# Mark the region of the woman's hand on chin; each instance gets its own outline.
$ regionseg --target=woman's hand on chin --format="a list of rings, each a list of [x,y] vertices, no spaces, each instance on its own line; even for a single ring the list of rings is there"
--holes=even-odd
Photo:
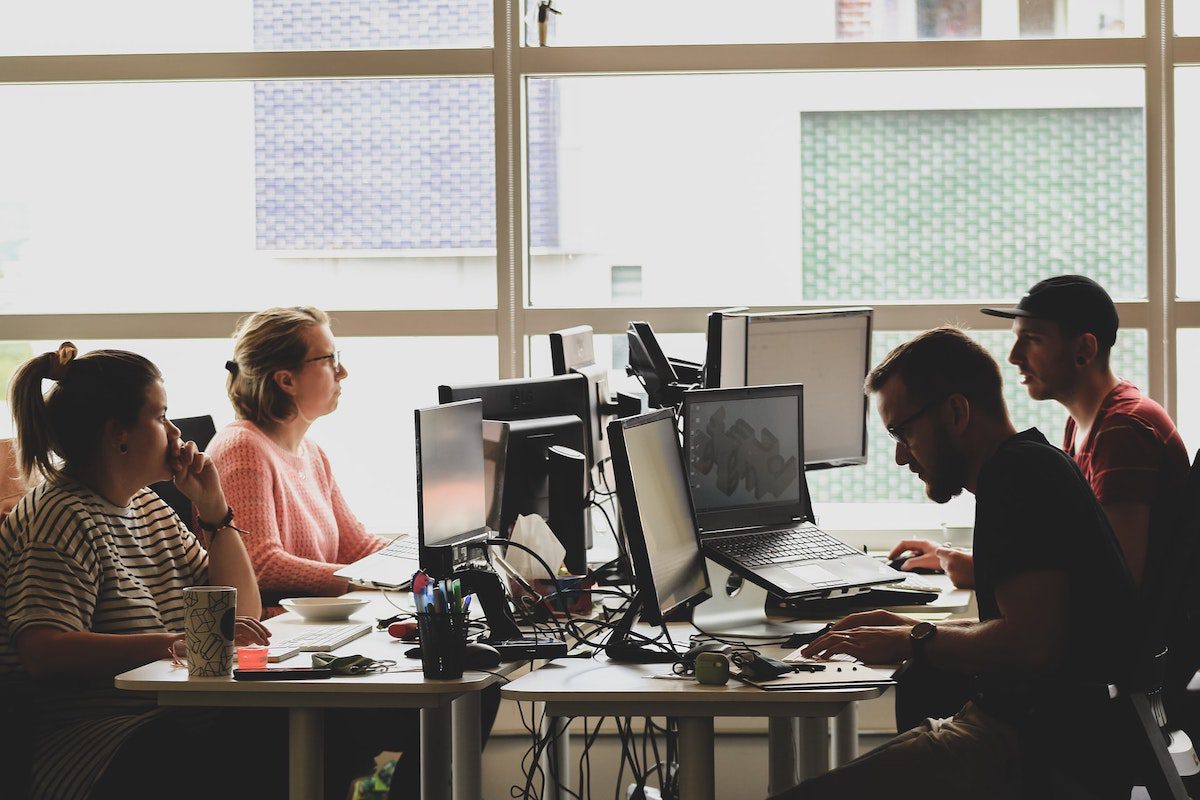
[[[172,459],[173,482],[178,489],[194,503],[201,520],[206,523],[217,523],[225,517],[228,505],[222,490],[216,468],[204,453],[200,452],[195,443],[190,441],[181,444],[178,452]]]

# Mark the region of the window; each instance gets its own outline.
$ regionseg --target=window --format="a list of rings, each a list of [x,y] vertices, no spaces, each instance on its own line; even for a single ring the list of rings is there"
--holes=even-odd
[[[308,434],[330,457],[336,479],[351,508],[370,531],[378,533],[416,532],[414,429],[413,409],[437,404],[437,386],[442,383],[482,382],[496,379],[496,343],[493,337],[429,337],[417,338],[339,337],[338,344],[348,375],[344,382],[339,410],[317,421]],[[74,340],[82,353],[101,348],[129,349],[151,359],[162,371],[171,418],[211,415],[219,431],[235,417],[226,394],[224,362],[231,356],[232,346],[228,339],[142,339],[134,340]],[[60,341],[0,342],[0,377],[6,386],[17,366],[31,356],[55,349]],[[0,438],[14,435],[6,396],[1,415]]]
[[[716,0],[611,0],[600,4],[583,0],[555,0],[554,7],[562,14],[549,16],[547,42],[553,46],[818,42],[1070,37],[1139,36],[1142,30],[1143,4],[1135,0],[898,0],[764,0],[747,6]],[[527,14],[526,43],[535,46],[539,40],[536,10]]]
[[[176,408],[224,406],[222,360],[237,318],[268,305],[307,303],[329,309],[352,373],[341,412],[315,426],[360,514],[377,530],[410,528],[412,510],[388,493],[412,480],[387,465],[413,462],[408,433],[378,435],[381,418],[407,419],[439,383],[549,372],[545,333],[585,322],[597,330],[597,355],[614,365],[613,387],[627,387],[623,330],[632,316],[651,321],[671,355],[702,359],[705,312],[743,303],[764,310],[864,302],[876,307],[877,352],[909,333],[949,320],[969,324],[998,358],[1008,350],[1006,325],[978,315],[980,304],[1014,301],[1032,282],[1055,272],[1083,272],[1104,283],[1118,300],[1126,334],[1117,363],[1200,437],[1189,363],[1200,326],[1200,243],[1195,234],[1200,36],[1198,3],[1180,0],[766,0],[746,6],[708,0],[557,0],[540,48],[536,1],[219,0],[202,11],[130,0],[102,6],[70,0],[0,8],[0,120],[0,189],[0,340],[0,370],[10,371],[31,343],[118,341],[182,372],[168,382]],[[920,487],[883,460],[813,476],[814,493],[833,510],[866,509],[872,524],[922,528]],[[1015,384],[1008,387],[1017,424],[1037,424],[1056,436],[1062,417],[1054,403],[1031,404]],[[928,521],[970,510],[929,509]],[[1179,36],[1164,49],[1166,15]],[[1174,70],[1175,93],[1157,91]]]
[[[530,184],[531,228],[541,230],[537,211],[557,204],[557,251],[531,249],[531,304],[556,306],[622,305],[776,305],[790,303],[905,302],[1006,297],[1054,272],[1085,272],[1099,279],[1119,298],[1145,298],[1145,145],[1141,71],[1109,69],[599,77],[530,80],[530,92],[559,98],[560,181]],[[638,294],[628,276],[636,269]]]

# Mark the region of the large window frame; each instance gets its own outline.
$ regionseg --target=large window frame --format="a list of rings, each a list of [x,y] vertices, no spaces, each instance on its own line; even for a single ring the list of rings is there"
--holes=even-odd
[[[0,84],[361,78],[492,77],[495,94],[497,308],[360,311],[328,309],[338,317],[338,336],[496,335],[499,339],[499,374],[507,378],[528,374],[526,337],[585,322],[599,333],[620,334],[630,318],[646,319],[664,333],[703,332],[707,307],[532,307],[527,298],[529,251],[526,239],[525,78],[591,74],[643,74],[1039,67],[1138,67],[1145,70],[1147,240],[1147,300],[1118,303],[1123,325],[1148,329],[1149,393],[1175,415],[1177,374],[1176,345],[1179,328],[1200,327],[1200,301],[1176,300],[1174,125],[1174,68],[1200,64],[1200,36],[1174,37],[1171,0],[1145,0],[1145,37],[1076,39],[818,43],[810,44],[567,47],[541,48],[522,45],[525,7],[523,0],[494,0],[494,39],[492,49],[452,49],[0,57]],[[0,340],[50,339],[63,337],[121,339],[227,337],[241,313],[189,313],[0,315]],[[978,329],[1007,329],[1006,321],[976,314],[979,303],[876,304],[877,330],[919,330],[952,318],[969,319]],[[1009,302],[1009,298],[979,298],[980,302]]]

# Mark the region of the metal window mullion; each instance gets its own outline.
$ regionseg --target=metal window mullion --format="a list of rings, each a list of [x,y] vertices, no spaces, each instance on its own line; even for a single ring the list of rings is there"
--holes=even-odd
[[[456,50],[379,50],[89,55],[81,56],[20,56],[0,57],[0,83],[98,83],[142,81],[331,79],[462,76],[491,74],[493,67],[492,52],[486,48]]]
[[[520,51],[520,71],[526,75],[547,75],[691,72],[892,69],[929,69],[1066,66],[1141,66],[1146,54],[1140,38],[1120,38],[1021,40],[955,40],[907,42],[849,42],[747,45],[682,45],[526,48]]]
[[[1172,46],[1175,65],[1195,65],[1200,64],[1200,37],[1192,36],[1176,37]]]
[[[1176,414],[1177,371],[1175,367],[1176,341],[1173,307],[1175,298],[1174,185],[1174,162],[1173,141],[1174,97],[1173,32],[1171,0],[1147,0],[1145,8],[1146,92],[1147,286],[1149,310],[1148,327],[1149,391],[1174,418]]]
[[[494,30],[493,67],[495,99],[496,207],[496,279],[497,293],[496,330],[498,337],[499,376],[503,378],[519,377],[525,374],[525,256],[526,252],[523,192],[523,112],[522,79],[516,66],[519,51],[522,15],[519,0],[494,0]]]
[[[196,339],[229,337],[240,319],[254,310],[243,311],[106,314],[0,314],[0,340],[93,339]],[[426,336],[491,336],[496,334],[496,318],[493,309],[427,309],[372,311],[328,309],[340,337],[363,336],[411,337]]]

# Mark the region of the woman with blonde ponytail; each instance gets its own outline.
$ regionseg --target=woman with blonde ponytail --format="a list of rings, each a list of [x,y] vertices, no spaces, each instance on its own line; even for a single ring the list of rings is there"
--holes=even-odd
[[[227,392],[238,419],[218,433],[208,448],[231,500],[251,534],[246,542],[262,592],[272,596],[344,594],[349,582],[333,574],[341,567],[383,548],[386,541],[369,533],[346,503],[324,451],[306,435],[313,422],[337,409],[342,382],[348,375],[333,338],[329,317],[319,309],[309,307],[270,308],[245,318],[234,333],[234,359],[228,362]]]
[[[236,529],[215,466],[167,419],[167,399],[159,370],[147,359],[126,351],[98,350],[79,357],[73,344],[65,343],[55,351],[30,359],[15,373],[9,393],[17,430],[18,465],[28,479],[41,478],[0,525],[0,679],[25,685],[36,697],[31,796],[64,799],[157,796],[169,782],[172,797],[203,796],[205,780],[177,786],[171,774],[180,755],[182,736],[202,735],[215,721],[190,711],[157,709],[154,700],[115,691],[112,679],[119,673],[182,651],[184,587],[201,584],[229,585],[238,588],[237,638],[242,643],[267,643],[269,635],[258,619],[262,608],[248,555]],[[195,504],[202,527],[212,533],[206,549],[148,485],[169,478]],[[43,395],[44,381],[54,385]]]

